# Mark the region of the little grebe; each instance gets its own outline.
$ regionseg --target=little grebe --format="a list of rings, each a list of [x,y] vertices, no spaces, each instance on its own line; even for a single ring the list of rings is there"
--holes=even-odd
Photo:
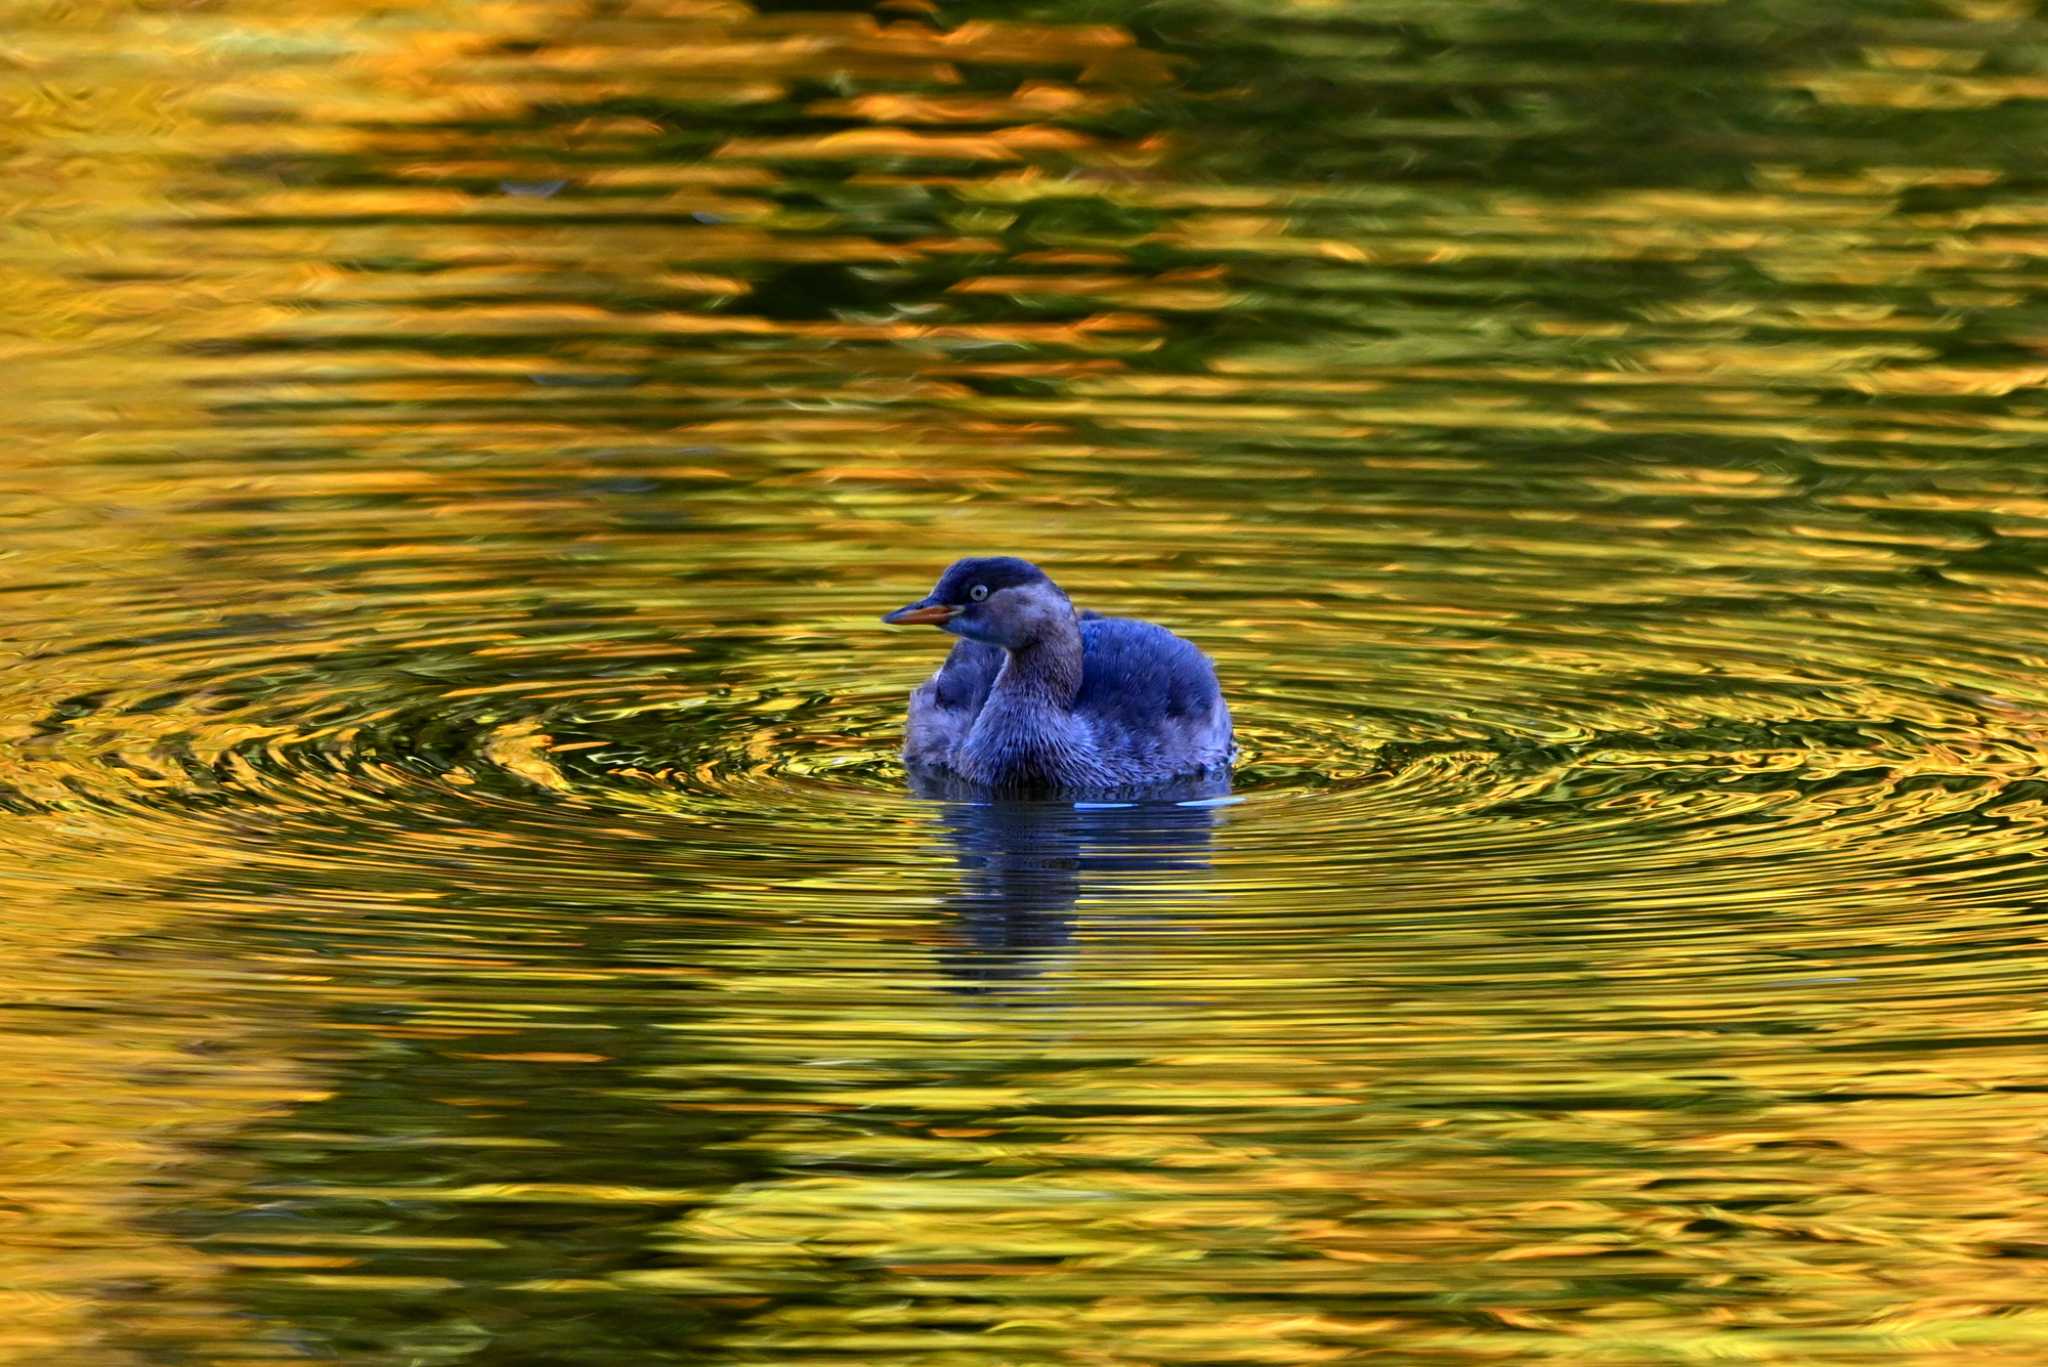
[[[1015,557],[976,557],[956,561],[927,596],[883,617],[890,624],[930,624],[960,638],[938,671],[911,694],[904,756],[912,765],[947,770],[977,787],[1006,792],[1069,794],[1129,790],[1227,769],[1233,754],[1231,721],[1213,666],[1200,649],[1157,624],[1076,611],[1066,594],[1033,564]]]

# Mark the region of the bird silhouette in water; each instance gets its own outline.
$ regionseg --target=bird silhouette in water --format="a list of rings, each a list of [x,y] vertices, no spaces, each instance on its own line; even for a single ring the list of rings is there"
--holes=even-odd
[[[1066,594],[1037,566],[1016,557],[962,558],[946,570],[930,594],[882,617],[887,624],[931,624],[959,638],[939,670],[911,694],[904,757],[916,769],[942,771],[975,790],[1005,794],[1087,796],[1192,784],[1200,792],[1213,792],[1219,774],[1225,782],[1234,752],[1230,717],[1211,661],[1190,642],[1150,622],[1077,611]]]
[[[1213,801],[1139,800],[1100,803],[960,798],[912,773],[913,792],[935,800],[927,814],[959,865],[959,883],[940,900],[943,930],[936,951],[939,966],[961,994],[1019,1002],[1029,998],[1012,995],[1048,975],[1056,978],[1070,972],[1081,949],[1080,904],[1088,901],[1090,924],[1107,936],[1172,935],[1172,929],[1197,901],[1220,893],[1209,877],[1211,838],[1223,808]]]

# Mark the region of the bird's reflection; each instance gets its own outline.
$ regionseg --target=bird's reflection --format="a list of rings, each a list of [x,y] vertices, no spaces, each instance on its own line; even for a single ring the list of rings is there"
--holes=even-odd
[[[995,800],[978,796],[939,775],[912,773],[912,791],[939,803],[934,812],[961,868],[961,887],[943,901],[951,916],[952,944],[940,954],[943,969],[970,991],[992,993],[1012,989],[1051,970],[1072,953],[1080,898],[1156,897],[1205,872],[1219,801],[1230,794],[1227,774],[1132,802],[1091,804],[1053,801]]]

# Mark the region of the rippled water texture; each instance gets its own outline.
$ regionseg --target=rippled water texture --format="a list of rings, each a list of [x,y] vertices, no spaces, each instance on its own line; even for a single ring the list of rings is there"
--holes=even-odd
[[[2048,1359],[2048,1102],[2043,1040],[2048,434],[2048,31],[2026,3],[1188,3],[751,10],[736,0],[382,5],[228,1],[22,9],[0,35],[8,171],[0,479],[0,1361],[29,1364],[897,1364],[2038,1363]],[[1229,802],[991,806],[916,796],[896,759],[904,700],[945,642],[875,622],[966,551],[1033,555],[1086,606],[1166,621],[1216,656],[1245,753]]]

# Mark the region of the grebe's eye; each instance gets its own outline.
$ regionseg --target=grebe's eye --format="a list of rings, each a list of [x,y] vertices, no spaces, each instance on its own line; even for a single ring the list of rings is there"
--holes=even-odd
[[[977,603],[986,599],[989,594],[989,588],[984,584],[976,584],[970,589],[969,596],[970,600]]]

